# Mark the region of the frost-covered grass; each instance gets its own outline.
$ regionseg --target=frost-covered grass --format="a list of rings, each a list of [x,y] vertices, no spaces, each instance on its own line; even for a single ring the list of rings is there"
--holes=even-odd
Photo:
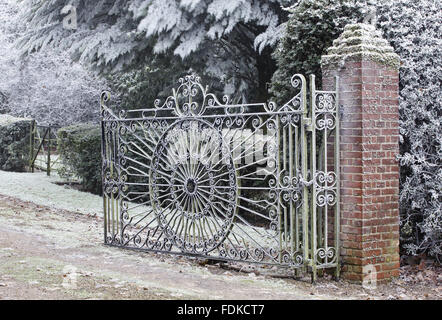
[[[47,166],[47,154],[38,154],[34,164],[35,167],[40,169],[42,170],[46,170]],[[51,169],[54,171],[62,168],[63,166],[61,160],[59,159],[59,155],[55,154],[51,154]]]
[[[94,213],[101,216],[103,213],[103,202],[102,197],[61,186],[55,183],[63,181],[61,178],[55,175],[48,177],[45,172],[27,173],[6,172],[0,170],[0,194],[14,197],[22,200],[27,201],[57,209],[62,209],[87,214]],[[251,234],[254,238],[255,244],[264,247],[270,247],[275,245],[271,238],[265,236],[269,231],[263,228],[243,225],[241,223],[241,228],[235,226],[232,231],[237,236],[247,242],[251,241],[247,234]],[[148,212],[151,207],[143,206],[139,206],[130,213],[137,214]],[[157,225],[154,218],[151,227],[155,227]]]
[[[30,201],[37,204],[48,206],[53,208],[67,210],[87,214],[93,213],[101,215],[103,210],[103,206],[102,197],[84,192],[77,191],[54,183],[61,180],[58,176],[53,176],[48,177],[45,172],[31,173],[21,173],[0,171],[0,194],[15,197],[25,201]]]

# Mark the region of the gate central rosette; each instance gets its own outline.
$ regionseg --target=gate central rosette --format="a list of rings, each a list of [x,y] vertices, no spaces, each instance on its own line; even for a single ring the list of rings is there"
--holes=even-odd
[[[152,205],[160,227],[165,233],[169,240],[183,251],[191,253],[208,253],[220,245],[228,235],[234,219],[237,208],[236,204],[238,193],[235,170],[231,152],[229,147],[223,140],[221,133],[209,124],[201,120],[180,120],[171,125],[160,139],[153,154],[150,175],[150,193]]]

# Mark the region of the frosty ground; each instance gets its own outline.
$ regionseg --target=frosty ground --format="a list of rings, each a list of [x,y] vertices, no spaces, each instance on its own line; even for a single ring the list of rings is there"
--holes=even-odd
[[[369,290],[342,280],[321,279],[314,285],[310,283],[308,278],[295,279],[283,276],[283,270],[245,266],[218,264],[209,264],[201,260],[185,257],[125,250],[103,245],[101,197],[56,184],[58,177],[46,177],[44,173],[13,173],[0,171],[0,299],[442,299],[442,276],[439,268],[432,266],[407,266],[401,268],[401,277],[387,285],[378,285],[377,290]]]

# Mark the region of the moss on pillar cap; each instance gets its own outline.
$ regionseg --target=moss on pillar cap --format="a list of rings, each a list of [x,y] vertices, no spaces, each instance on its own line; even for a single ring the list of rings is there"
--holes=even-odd
[[[394,51],[390,45],[382,36],[380,32],[376,30],[374,26],[366,24],[351,24],[344,27],[344,31],[337,39],[333,41],[333,46],[328,49],[326,55],[322,56],[321,63],[323,68],[332,65],[340,67],[344,65],[347,60],[368,60],[399,69],[400,62],[400,58]]]

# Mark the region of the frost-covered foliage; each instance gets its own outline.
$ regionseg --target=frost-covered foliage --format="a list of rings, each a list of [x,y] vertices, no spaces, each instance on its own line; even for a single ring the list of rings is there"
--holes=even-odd
[[[0,170],[11,171],[25,171],[29,161],[29,136],[31,124],[31,119],[18,118],[7,115],[0,115]]]
[[[401,58],[400,77],[400,127],[401,141],[400,148],[401,182],[400,186],[401,238],[402,248],[413,254],[425,251],[431,255],[440,257],[442,253],[442,164],[442,138],[441,123],[442,119],[441,96],[442,62],[441,2],[429,0],[422,1],[406,0],[370,1],[367,6],[360,1],[346,0],[302,0],[299,6],[293,7],[285,35],[274,54],[278,65],[278,70],[274,75],[271,89],[276,101],[287,99],[292,89],[285,85],[293,74],[298,72],[306,74],[315,73],[321,82],[320,57],[342,31],[345,24],[363,21],[372,16],[377,26]],[[369,12],[376,12],[375,16]]]
[[[32,117],[40,124],[59,126],[81,122],[97,121],[99,114],[99,96],[101,91],[107,88],[106,83],[98,78],[87,73],[79,63],[72,64],[69,57],[65,54],[56,52],[39,52],[33,54],[20,63],[21,70],[16,77],[8,79],[7,90],[10,113],[15,115]]]
[[[442,2],[430,0],[415,1],[411,0],[391,0],[378,5],[378,26],[400,56],[402,61],[400,72],[400,113],[401,153],[399,158],[401,167],[401,191],[400,195],[401,209],[402,242],[409,252],[414,253],[425,251],[434,256],[442,257],[442,108],[441,104],[442,100]]]
[[[9,112],[10,112],[9,107],[8,99],[6,95],[0,91],[0,114],[5,114]]]
[[[333,41],[343,32],[345,25],[360,22],[369,15],[370,9],[369,5],[372,1],[360,0],[302,0],[299,4],[289,9],[291,13],[284,36],[279,43],[273,55],[277,63],[278,68],[273,76],[270,91],[275,101],[279,103],[283,103],[289,100],[293,92],[290,80],[294,74],[299,73],[306,75],[314,74],[321,80],[321,68],[320,63],[321,55],[331,46]]]
[[[0,114],[4,114],[10,111],[9,107],[8,96],[6,92],[6,89],[3,83],[4,79],[8,79],[12,77],[12,69],[9,65],[10,63],[10,55],[7,54],[11,49],[12,44],[16,38],[17,30],[14,18],[17,13],[16,5],[12,4],[12,0],[0,0],[0,22],[1,20],[0,29],[0,72],[2,81],[0,81]]]
[[[57,0],[21,0],[21,19],[26,22],[26,31],[19,40],[22,50],[29,53],[43,48],[54,47],[69,51],[76,60],[100,67],[118,68],[135,58],[136,52],[144,49],[148,44],[140,41],[129,7],[134,3],[140,3],[141,1],[118,0],[110,1],[75,0],[71,1]],[[65,18],[69,18],[71,14],[75,14],[76,29],[71,29],[62,23]],[[67,4],[75,8],[75,12],[69,10],[63,11]],[[69,24],[73,21],[64,20]]]
[[[78,0],[68,2],[76,8],[77,20],[77,30],[64,29],[62,22],[66,15],[60,14],[67,1],[57,0],[23,0],[23,20],[27,22],[27,33],[19,40],[23,50],[29,52],[50,46],[60,47],[69,51],[75,59],[86,62],[101,70],[118,70],[147,60],[147,66],[151,67],[149,58],[159,53],[171,56],[176,55],[183,59],[185,69],[191,69],[198,73],[218,78],[224,86],[224,92],[236,100],[246,100],[262,96],[266,97],[266,84],[275,70],[270,58],[271,47],[280,37],[287,14],[281,7],[296,2],[288,0],[234,0],[230,1],[218,0],[132,0],[96,1]]]
[[[271,0],[267,1],[256,1],[234,0],[229,1],[219,0],[186,0],[176,1],[152,0],[146,9],[147,1],[134,4],[131,9],[137,15],[145,13],[138,26],[138,30],[145,31],[145,37],[159,35],[154,48],[155,53],[161,53],[173,47],[174,53],[184,58],[199,48],[206,40],[216,40],[228,35],[242,24],[253,22],[256,27],[263,27],[263,31],[256,40],[255,44],[261,51],[266,44],[275,42],[276,29],[280,22],[277,12],[282,1]]]
[[[58,130],[58,140],[57,138],[58,151],[63,163],[63,167],[57,172],[63,176],[67,174],[80,178],[85,191],[89,191],[100,195],[102,189],[101,168],[101,126],[93,124],[78,124],[72,126],[64,127]]]
[[[109,76],[112,92],[118,92],[117,102],[114,96],[111,100],[118,110],[125,109],[150,108],[153,106],[153,102],[157,99],[165,100],[172,92],[172,88],[176,87],[179,78],[183,77],[193,72],[184,65],[179,57],[173,57],[171,62],[171,56],[157,55],[149,62],[144,62],[135,67],[120,73],[114,74]]]
[[[233,0],[229,1],[219,0],[187,0],[183,1],[171,0],[153,0],[147,9],[147,13],[138,26],[138,30],[145,31],[145,37],[157,36],[153,52],[161,53],[171,50],[182,58],[191,57],[193,53],[197,58],[203,57],[205,71],[225,81],[225,94],[236,94],[237,99],[248,100],[249,91],[257,92],[258,88],[265,91],[265,81],[261,80],[259,76],[265,78],[266,64],[261,62],[258,56],[262,54],[267,55],[267,65],[269,51],[263,50],[267,45],[275,43],[281,30],[281,17],[284,16],[280,6],[288,1],[269,0],[265,1],[247,0]],[[258,74],[258,78],[253,77]]]
[[[106,82],[87,71],[78,63],[73,63],[68,54],[52,48],[42,52],[35,52],[25,57],[21,57],[19,51],[13,44],[23,30],[23,27],[18,16],[18,7],[16,2],[11,0],[0,0],[0,16],[2,23],[0,27],[0,73],[2,77],[0,83],[0,113],[8,113],[19,116],[28,116],[37,120],[39,124],[64,125],[80,122],[97,120],[99,114],[98,99],[101,90],[107,88]]]
[[[155,100],[159,99],[163,101],[173,93],[173,89],[179,85],[179,79],[183,78],[187,75],[196,73],[195,71],[183,62],[180,57],[158,54],[149,62],[141,63],[138,67],[131,68],[122,73],[118,73],[109,77],[111,81],[112,92],[118,92],[118,97],[112,97],[111,101],[118,110],[125,109],[152,108]],[[204,72],[199,72],[198,75],[201,79],[201,82],[209,86],[211,92],[220,97],[223,93],[224,87],[220,83],[218,78],[211,76]]]

